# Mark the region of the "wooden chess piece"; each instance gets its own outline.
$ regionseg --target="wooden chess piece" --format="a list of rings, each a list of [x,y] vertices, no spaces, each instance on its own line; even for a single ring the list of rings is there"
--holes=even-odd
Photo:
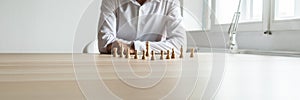
[[[124,56],[124,50],[123,46],[121,46],[120,55],[121,58],[125,57]]]
[[[117,57],[117,48],[113,48],[113,57]]]
[[[190,52],[190,57],[193,58],[194,56],[194,48],[192,48]]]
[[[180,54],[179,58],[183,58],[183,46],[181,46],[180,50]]]
[[[166,59],[170,59],[170,50],[167,50],[167,54]]]
[[[153,51],[151,51],[151,60],[155,60],[155,52]]]
[[[175,59],[175,53],[174,48],[172,48],[171,59]]]
[[[139,51],[135,50],[135,54],[134,59],[138,59],[138,52]]]
[[[145,50],[143,50],[143,52],[142,59],[145,60],[146,60]]]
[[[164,52],[165,51],[161,50],[161,54],[160,59],[163,60],[164,58]]]
[[[130,48],[127,48],[126,54],[125,58],[130,58]]]
[[[148,40],[146,43],[146,57],[149,57],[149,45],[150,45]]]

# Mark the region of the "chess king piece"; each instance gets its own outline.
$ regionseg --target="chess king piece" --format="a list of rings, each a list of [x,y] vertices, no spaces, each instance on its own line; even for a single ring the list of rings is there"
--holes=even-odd
[[[181,46],[180,50],[180,54],[179,58],[183,58],[183,46]]]
[[[121,46],[120,55],[121,58],[125,57],[124,56],[124,50],[123,46]]]
[[[148,40],[146,43],[146,57],[149,57],[149,45],[150,45]]]

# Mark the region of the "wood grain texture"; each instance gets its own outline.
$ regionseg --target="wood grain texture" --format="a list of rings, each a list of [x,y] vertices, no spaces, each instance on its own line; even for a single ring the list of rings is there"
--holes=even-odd
[[[160,99],[169,93],[177,85],[175,84],[181,77],[182,67],[182,59],[168,60],[159,60],[151,61],[149,60],[133,59],[133,55],[131,55],[131,59],[119,58],[114,58],[110,55],[86,54],[9,54],[0,54],[0,98],[4,100],[78,100],[82,100],[86,99],[79,87],[75,75],[75,70],[74,65],[80,65],[85,72],[85,66],[96,66],[98,74],[101,76],[101,80],[106,84],[107,88],[111,90],[112,93],[120,98],[127,100],[147,100]],[[164,77],[158,84],[153,87],[145,89],[138,88],[134,88],[123,82],[116,73],[116,66],[121,73],[131,72],[127,70],[130,69],[136,76],[146,76],[150,74],[154,74],[153,79],[160,78],[159,73],[166,71],[163,77]],[[211,64],[209,63],[211,58],[209,54],[203,54],[205,59],[196,59],[203,63],[200,71],[199,78],[200,81],[196,84],[198,88],[196,89],[199,93],[203,92],[204,88],[207,83],[210,71]],[[124,79],[131,80],[140,80],[136,77],[131,77],[129,76]],[[191,98],[200,98],[201,95],[192,95]],[[165,69],[161,71],[159,67],[165,67]],[[159,54],[155,59],[159,59]],[[183,66],[187,68],[192,66]],[[150,67],[157,67],[156,69]],[[197,76],[191,76],[194,77],[199,77]],[[91,81],[96,81],[92,79]]]
[[[0,98],[3,100],[84,100],[84,97],[78,87],[74,74],[72,60],[72,55],[68,54],[1,54],[0,57]]]
[[[196,53],[194,58],[189,58],[189,54],[186,54],[184,59],[159,60],[160,55],[156,56],[156,61],[138,59],[140,60],[133,59],[133,54],[130,59],[120,58],[114,58],[110,55],[86,54],[0,54],[0,99],[3,100],[87,100],[82,91],[83,88],[78,85],[78,72],[82,72],[81,75],[87,75],[87,77],[82,78],[87,80],[87,85],[93,88],[95,81],[103,83],[105,87],[100,87],[101,90],[110,90],[110,93],[124,100],[148,100],[159,99],[171,91],[174,87],[180,78],[185,79],[190,79],[197,77],[198,80],[192,93],[187,99],[194,100],[198,100],[202,98],[211,74],[213,64],[219,64],[223,60],[212,58],[218,54],[204,53]],[[266,100],[298,100],[300,97],[299,93],[300,87],[299,88],[300,80],[299,76],[300,68],[300,58],[294,57],[268,56],[240,54],[233,55],[229,54],[225,54],[224,74],[218,91],[214,98],[216,100],[257,100],[261,99]],[[150,81],[146,81],[130,75],[121,75],[122,78],[116,74],[116,70],[120,74],[134,73],[138,76],[146,76],[152,73],[154,76],[149,79],[159,79],[160,73],[165,71],[164,78],[157,84],[153,87],[147,88],[138,88],[125,82],[126,80],[144,83],[150,83]],[[183,72],[191,73],[192,65],[198,64],[197,76],[182,76]],[[102,79],[96,79],[88,76],[94,71]],[[171,100],[179,98],[183,95],[178,94]],[[92,70],[87,68],[95,68]],[[185,71],[181,69],[186,68]]]

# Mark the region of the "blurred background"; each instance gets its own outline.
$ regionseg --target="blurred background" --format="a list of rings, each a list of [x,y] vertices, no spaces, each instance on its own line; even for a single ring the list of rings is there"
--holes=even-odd
[[[97,33],[98,15],[99,17],[101,0],[0,0],[0,53],[73,53],[71,52],[79,53],[83,51],[84,47],[92,41],[96,39]],[[300,0],[242,0],[241,7],[241,12],[240,23],[238,29],[237,40],[240,50],[263,52],[300,52],[300,42],[297,41],[300,37]],[[226,45],[228,38],[227,32],[233,15],[237,8],[238,0],[181,0],[183,10],[184,24],[188,32],[188,37],[194,39],[189,39],[188,44],[189,47],[197,47],[201,49],[209,48],[224,49]],[[272,30],[272,34],[263,34],[268,29]],[[73,47],[74,40],[78,41],[78,47]]]

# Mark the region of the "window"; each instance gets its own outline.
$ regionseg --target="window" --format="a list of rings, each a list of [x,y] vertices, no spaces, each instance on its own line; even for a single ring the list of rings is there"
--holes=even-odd
[[[296,30],[300,30],[300,0],[241,0],[241,6],[240,10],[241,14],[239,20],[238,32],[239,31],[264,31],[269,30],[273,31]],[[234,14],[237,10],[238,4],[240,0],[211,0],[212,1],[212,5],[213,13],[211,21],[212,19],[212,31],[227,31],[232,20]]]
[[[241,4],[240,13],[241,11],[240,19],[239,23],[254,22],[261,22],[262,20],[263,2],[262,0],[242,0]],[[215,24],[227,24],[231,23],[232,18],[235,12],[237,12],[238,6],[240,0],[216,0],[216,4],[215,2],[216,8],[216,15]]]
[[[269,0],[270,4],[274,7],[271,7],[270,12],[273,14],[270,14],[269,19],[272,20],[267,23],[270,23],[270,27],[271,31],[275,31],[292,30],[300,30],[300,0]]]
[[[272,31],[296,30],[300,30],[300,0],[241,0],[240,10],[241,14],[239,20],[238,31],[265,31],[270,29]],[[214,31],[221,32],[219,31],[225,32],[227,31],[234,15],[237,10],[238,5],[240,0],[180,0],[183,4],[183,10],[184,24],[188,31],[194,31],[205,30]]]
[[[224,32],[228,31],[229,27],[230,24],[234,15],[238,8],[239,2],[240,1],[241,1],[240,8],[240,10],[239,10],[241,13],[239,20],[238,31],[262,31],[264,27],[262,27],[263,25],[263,15],[264,8],[263,4],[264,4],[263,0],[215,0],[211,0],[212,4],[212,10],[213,8],[211,15],[212,13],[211,22],[211,31],[220,32]]]
[[[275,5],[275,20],[283,20],[292,19],[296,19],[300,18],[300,1],[298,0],[276,0]]]

